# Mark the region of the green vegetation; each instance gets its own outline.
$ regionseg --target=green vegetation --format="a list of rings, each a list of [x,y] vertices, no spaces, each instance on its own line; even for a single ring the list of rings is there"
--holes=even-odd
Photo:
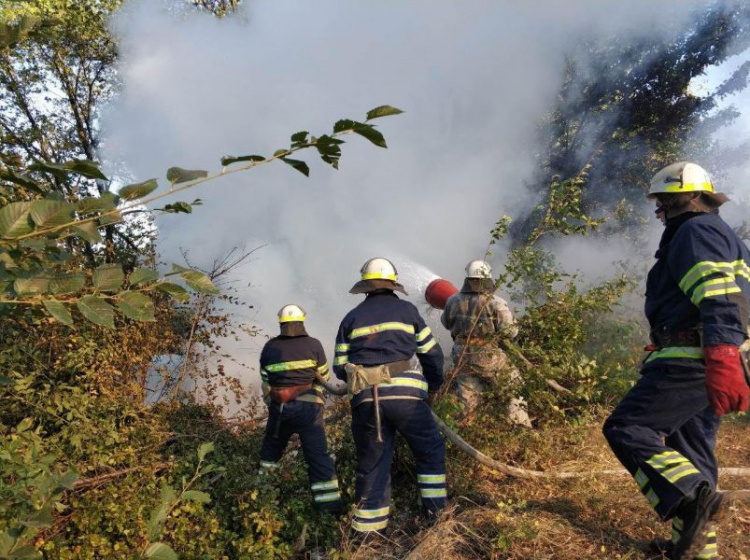
[[[188,374],[213,391],[236,395],[243,390],[218,367],[165,369],[159,390],[154,393],[155,357],[179,355],[194,363],[197,341],[210,351],[217,335],[243,329],[217,303],[243,304],[219,285],[222,275],[246,257],[230,253],[207,272],[175,264],[166,273],[159,267],[152,216],[161,213],[191,213],[203,202],[171,199],[158,208],[153,203],[227,175],[279,161],[306,175],[311,169],[295,154],[312,149],[326,163],[337,169],[345,134],[358,134],[380,148],[387,145],[372,120],[401,112],[387,105],[371,110],[362,122],[342,118],[328,134],[294,133],[289,145],[270,155],[224,156],[218,172],[171,167],[165,174],[169,189],[159,190],[158,179],[106,178],[97,165],[100,143],[96,114],[117,91],[116,48],[105,22],[120,0],[42,0],[0,4],[0,281],[0,559],[178,558],[215,559],[289,558],[318,552],[330,558],[403,557],[412,549],[428,558],[607,558],[613,549],[623,558],[643,558],[637,546],[610,525],[655,533],[654,524],[633,526],[611,511],[643,508],[637,492],[623,493],[602,481],[517,483],[499,479],[453,449],[448,458],[455,509],[432,530],[418,521],[411,455],[400,447],[393,473],[396,530],[388,542],[359,550],[351,545],[347,516],[338,519],[313,511],[304,467],[295,447],[283,459],[279,480],[261,477],[256,470],[264,420],[252,418],[252,405],[230,419],[218,407],[198,402],[183,382]],[[623,314],[616,305],[634,284],[630,274],[584,289],[579,278],[562,273],[546,243],[553,237],[590,235],[604,229],[623,232],[631,217],[626,210],[607,222],[593,212],[603,170],[598,155],[582,166],[576,136],[589,112],[625,111],[631,116],[602,133],[607,149],[637,155],[618,171],[617,204],[622,204],[621,189],[637,187],[650,169],[678,153],[674,131],[695,125],[707,108],[686,91],[689,77],[729,55],[731,39],[746,39],[739,10],[725,13],[712,5],[697,34],[677,38],[660,63],[619,42],[590,45],[593,61],[621,48],[632,62],[620,69],[628,79],[609,80],[603,90],[584,83],[585,97],[574,96],[583,78],[571,63],[558,110],[552,112],[544,134],[552,140],[540,184],[548,185],[536,211],[518,227],[503,217],[491,235],[494,243],[513,232],[514,248],[498,281],[524,309],[516,341],[501,341],[526,381],[523,391],[539,431],[520,431],[504,423],[501,405],[509,396],[498,383],[473,424],[461,429],[467,440],[496,459],[533,469],[559,468],[564,448],[579,452],[567,469],[612,468],[612,458],[595,435],[601,414],[634,380],[642,334],[637,320]],[[328,433],[344,495],[351,502],[355,456],[348,425],[348,403],[338,400],[328,410]],[[194,1],[195,7],[230,15],[239,2]],[[450,423],[458,404],[446,394],[435,408]],[[664,76],[671,87],[657,92],[644,86]],[[573,541],[568,554],[553,546],[562,535]],[[549,387],[550,379],[570,391],[562,394]],[[742,461],[738,445],[728,460]],[[729,546],[743,550],[741,535]]]

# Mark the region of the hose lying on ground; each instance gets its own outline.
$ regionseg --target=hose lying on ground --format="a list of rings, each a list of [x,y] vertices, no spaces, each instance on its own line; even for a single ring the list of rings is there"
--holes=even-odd
[[[603,475],[608,476],[621,476],[630,475],[626,469],[605,470],[590,472],[553,472],[530,470],[511,466],[493,459],[473,447],[456,433],[440,418],[433,412],[431,413],[441,433],[452,443],[462,451],[484,466],[512,477],[526,479],[554,478],[561,479],[569,479]],[[750,476],[750,468],[720,468],[718,474],[728,476]],[[327,391],[338,396],[343,396],[347,394],[346,386],[336,386],[329,382],[318,379]],[[750,503],[750,490],[739,490],[726,493],[731,500],[743,501]]]

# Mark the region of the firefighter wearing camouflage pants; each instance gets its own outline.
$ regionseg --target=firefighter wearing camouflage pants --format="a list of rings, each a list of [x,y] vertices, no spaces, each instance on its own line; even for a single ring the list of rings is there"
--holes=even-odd
[[[453,367],[457,369],[454,390],[463,406],[462,419],[469,419],[483,400],[483,394],[491,384],[499,382],[508,389],[511,395],[516,395],[522,384],[521,376],[498,345],[500,337],[514,338],[518,331],[514,318],[506,302],[493,293],[495,289],[489,265],[483,261],[473,261],[466,267],[467,275],[461,291],[448,299],[441,319],[442,324],[449,330],[454,341],[452,352]],[[514,396],[509,401],[507,412],[509,420],[514,424],[531,427],[524,399]]]

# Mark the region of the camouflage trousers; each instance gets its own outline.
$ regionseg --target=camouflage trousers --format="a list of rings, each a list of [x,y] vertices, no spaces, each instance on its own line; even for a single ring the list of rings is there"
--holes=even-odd
[[[484,346],[471,346],[465,347],[459,344],[454,344],[452,352],[453,365],[457,370],[453,390],[463,406],[462,419],[467,419],[471,417],[483,400],[483,394],[493,382],[504,378],[511,394],[517,393],[522,384],[522,378],[517,369],[510,364],[506,355],[499,348]],[[513,424],[531,427],[531,423],[524,399],[513,395],[508,402],[506,413],[509,420]]]

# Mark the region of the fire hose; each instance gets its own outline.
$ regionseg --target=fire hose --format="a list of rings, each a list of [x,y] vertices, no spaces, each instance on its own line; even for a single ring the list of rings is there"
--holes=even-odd
[[[494,459],[473,447],[454,431],[438,416],[433,411],[432,416],[442,434],[455,446],[481,464],[493,470],[515,478],[526,479],[567,479],[582,478],[594,476],[622,476],[629,475],[628,471],[624,469],[605,470],[590,472],[556,472],[531,470],[512,466]],[[337,396],[343,396],[347,394],[346,386],[338,386],[318,378],[318,382],[330,393]],[[736,467],[738,468],[719,468],[719,474],[726,476],[750,476],[750,468]],[[750,490],[738,490],[725,493],[729,499],[735,501],[750,502]]]

